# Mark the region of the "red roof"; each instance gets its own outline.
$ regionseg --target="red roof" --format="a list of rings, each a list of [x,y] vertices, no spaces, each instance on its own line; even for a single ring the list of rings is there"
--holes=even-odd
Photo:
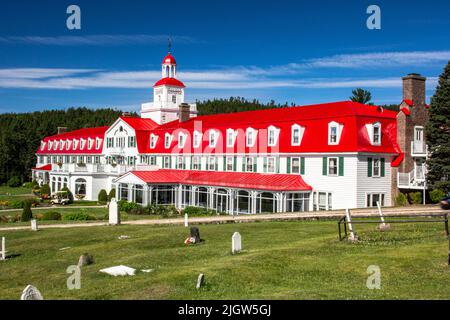
[[[312,187],[305,183],[300,175],[278,174],[245,173],[237,172],[200,171],[186,170],[160,169],[153,171],[131,171],[130,173],[147,183],[154,184],[166,184],[179,183],[191,185],[205,185],[221,187],[225,187],[260,190],[283,191],[303,191],[312,190]]]
[[[42,140],[43,144],[38,148],[37,154],[101,154],[103,149],[104,135],[109,127],[103,126],[104,127],[85,128],[72,131],[47,137]],[[99,144],[97,149],[96,147],[96,142],[99,138]],[[91,148],[89,148],[89,140],[91,143]],[[63,148],[61,148],[61,141],[63,144]],[[75,142],[76,146],[74,149],[74,143]],[[57,146],[55,149],[55,142]]]
[[[413,106],[413,101],[409,99],[404,99],[403,102],[404,102],[409,106]]]
[[[158,125],[157,123],[150,119],[146,118],[135,117],[131,117],[121,116],[120,119],[122,120],[132,127],[133,129],[138,130],[150,130],[155,129]]]
[[[172,56],[170,52],[169,52],[164,59],[163,58],[162,64],[172,64],[176,65],[176,61],[174,57]]]
[[[163,85],[173,86],[180,87],[184,88],[185,86],[182,82],[174,78],[167,77],[161,79],[154,84],[154,88],[155,87]]]
[[[159,136],[155,148],[150,148],[148,144],[146,153],[188,153],[204,153],[208,154],[237,153],[273,153],[340,152],[358,152],[397,153],[394,147],[396,136],[389,133],[396,128],[396,112],[376,107],[349,101],[294,107],[267,109],[243,112],[200,116],[181,123],[176,120],[157,127],[152,132]],[[328,145],[328,124],[334,121],[343,126],[339,144],[335,145]],[[365,124],[372,124],[379,121],[382,131],[382,140],[380,145],[372,145]],[[291,141],[291,128],[294,123],[305,128],[300,146],[292,146]],[[267,141],[267,128],[272,125],[279,129],[278,144],[274,147],[269,147]],[[258,131],[254,147],[248,147],[245,143],[245,131],[250,127]],[[233,147],[226,147],[226,129],[232,129],[238,132],[237,140]],[[192,148],[192,142],[190,138],[199,127],[204,137],[199,148]],[[220,134],[215,148],[209,147],[208,135],[212,129]],[[183,132],[188,134],[184,149],[178,148],[178,132]],[[173,134],[172,145],[168,150],[164,145],[164,137],[166,133]]]
[[[32,168],[32,170],[43,171],[51,171],[52,169],[52,165],[50,164],[49,164],[39,167]]]

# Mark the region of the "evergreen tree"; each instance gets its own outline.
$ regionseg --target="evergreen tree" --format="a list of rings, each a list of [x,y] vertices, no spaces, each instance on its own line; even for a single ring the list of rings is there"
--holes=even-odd
[[[32,218],[31,202],[29,201],[24,201],[24,205],[21,218],[21,221],[24,222],[30,221]]]
[[[350,100],[354,102],[358,102],[364,104],[370,104],[369,102],[371,101],[372,97],[370,92],[361,88],[356,88],[358,89],[352,90],[352,96],[349,97]]]
[[[428,171],[427,177],[429,186],[434,189],[441,189],[446,192],[450,192],[450,60],[441,75],[440,74],[438,85],[435,93],[431,100],[429,111],[430,115],[429,121],[426,127],[426,137],[430,152],[430,156],[427,161]]]

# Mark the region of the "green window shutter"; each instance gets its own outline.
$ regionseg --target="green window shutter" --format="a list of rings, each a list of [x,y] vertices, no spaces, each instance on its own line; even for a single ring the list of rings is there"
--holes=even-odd
[[[288,174],[291,173],[291,157],[287,157],[287,172]]]
[[[327,157],[323,157],[323,175],[326,176],[327,174]]]
[[[257,159],[255,156],[253,159],[253,172],[257,172]]]
[[[223,156],[223,171],[226,171],[227,167],[227,160],[226,156]]]
[[[306,158],[302,157],[300,159],[301,164],[300,162],[300,172],[303,176],[305,173],[305,159]]]
[[[381,164],[381,177],[384,177],[385,175],[385,158],[381,158],[380,160]]]
[[[280,157],[277,157],[276,160],[276,173],[279,173],[280,171]]]
[[[236,173],[237,169],[237,158],[235,155],[234,160],[233,167],[233,171],[235,171]]]
[[[339,157],[339,176],[344,176],[344,157]]]
[[[368,177],[372,177],[372,158],[368,157],[370,158],[367,158],[368,168]]]
[[[264,157],[264,163],[263,167],[264,166],[263,170],[266,174],[267,171],[267,167],[268,159],[267,157]]]

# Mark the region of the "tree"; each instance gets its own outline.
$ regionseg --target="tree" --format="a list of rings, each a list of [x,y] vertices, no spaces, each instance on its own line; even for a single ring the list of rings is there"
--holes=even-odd
[[[73,193],[70,190],[67,186],[63,188],[62,187],[61,191],[66,192],[67,192],[67,196],[69,200],[69,204],[72,203],[73,203],[74,199]]]
[[[51,191],[49,185],[47,184],[45,184],[41,186],[40,191],[41,198],[46,199],[48,199],[50,195]]]
[[[426,126],[426,138],[430,153],[430,157],[427,161],[427,165],[428,171],[427,178],[429,186],[434,189],[441,189],[446,192],[450,192],[450,60],[440,76],[435,93],[431,99],[429,110],[429,120]]]
[[[101,189],[98,195],[98,202],[102,203],[106,203],[108,201],[108,197],[107,193],[105,189]]]
[[[369,104],[370,100],[371,102],[372,97],[370,92],[361,88],[356,88],[358,89],[352,90],[352,96],[349,97],[350,100],[354,102],[358,102],[364,104]]]
[[[32,219],[31,202],[29,201],[24,201],[24,205],[21,218],[21,221],[24,222],[30,221]]]
[[[115,198],[116,194],[116,189],[114,188],[112,188],[109,193],[108,198],[108,199],[110,202],[112,198]]]

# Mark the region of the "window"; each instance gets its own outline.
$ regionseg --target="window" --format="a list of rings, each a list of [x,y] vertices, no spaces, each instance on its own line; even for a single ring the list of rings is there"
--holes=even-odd
[[[380,175],[380,159],[376,158],[374,158],[373,161],[373,177],[379,177]]]
[[[209,133],[209,147],[213,148],[215,147],[217,142],[218,134],[215,130],[210,130]]]
[[[269,173],[275,173],[276,171],[276,157],[269,157],[265,158],[265,165],[264,172]]]
[[[249,147],[253,147],[255,143],[256,137],[256,130],[252,128],[248,128],[246,131],[246,145]]]
[[[53,149],[56,150],[57,150],[58,145],[58,141],[54,141],[53,145]]]
[[[80,149],[83,150],[84,149],[86,144],[86,140],[84,139],[80,139]]]
[[[377,202],[380,202],[380,206],[384,206],[385,204],[385,194],[383,193],[368,193],[366,196],[366,207],[377,207]]]
[[[200,147],[202,136],[202,134],[200,132],[196,131],[194,131],[193,138],[193,147],[196,148]]]
[[[378,145],[381,144],[381,124],[379,123],[375,123],[373,126],[373,135],[372,140],[374,145]]]
[[[254,158],[252,157],[246,157],[244,158],[244,162],[243,171],[246,172],[253,172],[254,170]]]
[[[134,185],[133,188],[133,202],[137,203],[142,205],[143,203],[143,186],[141,185]]]
[[[272,146],[270,147],[276,146],[278,140],[279,130],[279,129],[273,126],[269,126],[268,131],[268,146]]]
[[[150,162],[148,163],[151,165],[156,165],[156,156],[150,156],[149,159]]]
[[[166,133],[165,136],[165,148],[169,148],[171,144],[171,142],[172,136],[168,133]]]
[[[86,162],[89,164],[93,163],[92,162],[92,157],[91,156],[87,156],[86,158]]]
[[[340,133],[341,127],[337,122],[330,122],[328,125],[328,144],[331,145],[335,145],[339,144],[340,137]]]
[[[308,193],[288,193],[286,197],[286,211],[289,212],[309,211],[309,204],[310,194]]]
[[[103,139],[97,138],[96,139],[96,147],[95,147],[97,150],[100,149],[101,144],[102,140]]]
[[[65,141],[61,140],[60,141],[59,145],[60,143],[60,150],[63,150],[65,146]]]
[[[423,141],[423,127],[419,126],[415,126],[417,127],[414,127],[414,140],[417,141]]]
[[[336,176],[338,173],[338,158],[328,158],[328,175],[331,176]]]
[[[176,95],[172,95],[172,103],[176,104]]]
[[[226,160],[225,171],[234,171],[234,157],[229,156],[225,158],[227,159]]]
[[[92,149],[93,144],[93,140],[90,138],[88,138],[88,148],[89,150]]]
[[[186,140],[186,134],[181,132],[180,132],[178,136],[178,148],[184,148]]]
[[[177,169],[185,169],[185,161],[183,156],[179,156],[177,157],[177,161],[176,163]]]
[[[72,144],[72,140],[67,139],[66,142],[66,150],[70,150]]]
[[[368,177],[384,177],[385,175],[385,159],[383,158],[373,158],[369,157],[368,159],[367,157],[368,167]]]
[[[235,143],[235,141],[236,135],[235,130],[231,129],[227,129],[227,147],[233,147]]]
[[[291,160],[291,173],[296,174],[300,174],[300,158],[298,157],[292,157]]]
[[[124,184],[123,183],[119,184],[119,199],[117,200],[124,200],[128,201],[128,184]]]
[[[128,139],[128,147],[131,148],[136,147],[136,137],[134,136],[129,136]]]
[[[169,156],[164,156],[163,159],[163,168],[167,168],[165,169],[171,168],[171,157]]]
[[[42,141],[41,142],[41,150],[45,150],[44,149],[46,145],[46,142]]]
[[[217,170],[217,158],[213,156],[209,156],[208,159],[207,167],[209,171],[213,171]]]
[[[107,148],[114,148],[114,138],[112,137],[108,137],[107,140]]]
[[[313,209],[314,211],[331,210],[332,208],[332,193],[328,192],[323,192],[317,191],[313,193]]]
[[[300,126],[301,125],[293,124],[291,128],[291,145],[294,146],[299,146],[301,143],[304,130],[304,127]]]
[[[96,164],[100,164],[100,157],[99,156],[95,156],[94,159],[94,163]]]
[[[124,148],[125,146],[125,137],[116,137],[116,146],[120,148]]]
[[[150,148],[155,148],[158,137],[157,135],[151,134],[150,137]]]
[[[81,178],[80,178],[75,181],[75,195],[79,195],[84,196],[86,195],[86,180]]]
[[[192,158],[192,162],[191,166],[193,170],[200,170],[201,168],[201,160],[200,156],[195,156],[193,157]]]

